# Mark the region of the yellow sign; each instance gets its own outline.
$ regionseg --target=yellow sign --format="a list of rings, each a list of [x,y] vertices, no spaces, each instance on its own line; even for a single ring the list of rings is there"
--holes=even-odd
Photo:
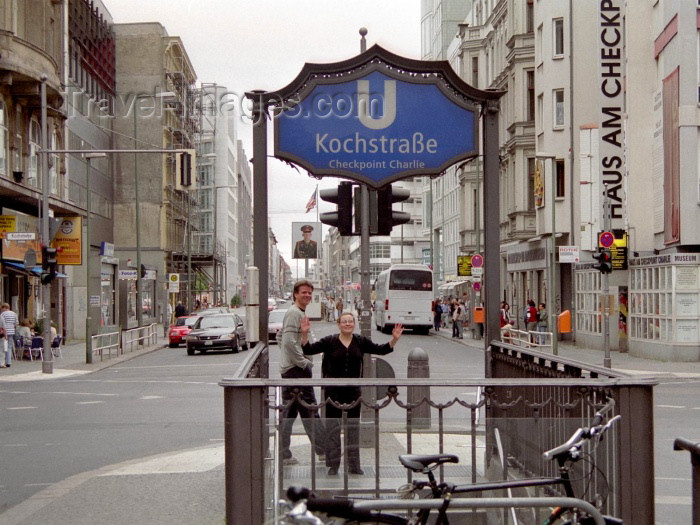
[[[461,277],[463,276],[470,277],[472,274],[472,263],[471,265],[472,255],[458,255],[457,258],[457,275]]]
[[[544,206],[544,176],[542,168],[542,162],[538,159],[535,164],[534,183],[534,192],[535,204],[538,208]]]
[[[82,265],[82,216],[71,216],[69,217],[63,217],[59,218],[60,224],[56,235],[52,244],[57,250],[57,260],[58,264],[71,265]]]
[[[8,260],[23,262],[27,251],[31,249],[37,254],[37,262],[40,262],[41,252],[37,229],[37,218],[19,213],[12,215],[4,215],[0,216],[0,239],[2,239],[2,253],[3,259]],[[36,234],[34,240],[29,239],[25,240],[12,240],[8,238],[8,233],[18,233],[16,232]]]
[[[628,267],[628,238],[626,230],[622,229],[614,229],[612,232],[614,236],[614,242],[610,249],[612,256],[612,266],[613,270],[626,270]]]

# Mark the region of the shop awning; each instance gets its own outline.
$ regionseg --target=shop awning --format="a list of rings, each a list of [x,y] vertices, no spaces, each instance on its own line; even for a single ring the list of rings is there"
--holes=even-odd
[[[28,268],[22,263],[14,261],[6,261],[2,261],[3,266],[7,266],[13,270],[25,274],[25,275],[37,277],[41,275],[42,271],[42,266],[35,266]],[[59,272],[55,275],[59,278],[67,278],[66,274]]]

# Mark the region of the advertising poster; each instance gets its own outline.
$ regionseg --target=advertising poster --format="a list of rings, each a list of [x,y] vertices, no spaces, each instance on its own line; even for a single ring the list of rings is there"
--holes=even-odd
[[[58,264],[69,265],[80,265],[82,262],[82,244],[81,239],[82,235],[82,219],[79,215],[69,217],[61,217],[58,231],[54,238],[53,245],[57,250],[57,260]]]
[[[292,227],[293,259],[317,259],[320,255],[319,246],[321,243],[322,230],[321,232],[321,222],[293,222]]]

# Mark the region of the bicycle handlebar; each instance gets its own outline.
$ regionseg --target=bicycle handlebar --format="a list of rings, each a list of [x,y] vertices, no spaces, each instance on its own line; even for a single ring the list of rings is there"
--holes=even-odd
[[[612,418],[604,425],[601,424],[603,420],[604,415],[612,409],[615,405],[614,399],[610,399],[606,405],[596,412],[591,422],[591,426],[577,429],[567,442],[543,453],[544,458],[550,460],[555,458],[563,454],[571,454],[572,450],[580,448],[584,440],[587,440],[595,436],[603,434],[622,416],[618,415]]]

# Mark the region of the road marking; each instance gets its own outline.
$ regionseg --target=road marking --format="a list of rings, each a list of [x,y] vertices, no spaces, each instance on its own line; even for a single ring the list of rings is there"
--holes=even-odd
[[[655,405],[656,408],[669,408],[680,409],[684,409],[688,408],[686,406],[670,405]]]
[[[165,398],[165,396],[151,395],[150,395],[146,395],[148,396],[143,396],[139,399],[144,400],[163,399]]]
[[[35,406],[22,406],[20,407],[7,407],[6,410],[20,410],[37,409],[37,407]]]
[[[24,443],[19,443],[15,444],[3,444],[3,447],[27,447],[28,445]]]
[[[74,404],[79,405],[83,405],[98,404],[102,404],[106,402],[99,400],[95,400],[93,401],[79,401]]]
[[[31,484],[26,484],[23,486],[28,487],[38,487],[49,486],[53,484],[51,483],[29,483]]]
[[[689,478],[680,478],[662,477],[655,477],[656,480],[667,481],[674,481],[689,482],[692,480]]]

